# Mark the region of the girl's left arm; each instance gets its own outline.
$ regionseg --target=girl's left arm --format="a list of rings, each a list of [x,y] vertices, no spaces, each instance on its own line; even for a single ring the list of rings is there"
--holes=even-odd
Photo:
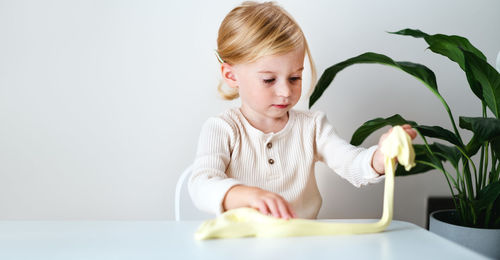
[[[328,121],[324,112],[317,112],[314,114],[315,134],[315,153],[316,159],[325,163],[340,176],[348,181],[352,184],[357,187],[371,183],[381,182],[382,178],[372,167],[372,159],[374,154],[378,147],[375,145],[368,148],[357,147],[350,144],[345,140],[338,136],[332,125]]]

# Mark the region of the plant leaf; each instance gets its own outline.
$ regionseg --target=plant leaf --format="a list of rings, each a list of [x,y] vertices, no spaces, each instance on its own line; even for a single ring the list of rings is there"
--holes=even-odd
[[[458,137],[452,132],[439,126],[430,126],[420,125],[416,127],[422,135],[429,137],[445,140],[460,147],[463,147]]]
[[[478,141],[481,142],[490,141],[492,138],[500,136],[500,119],[494,118],[472,117],[464,117],[462,115],[459,119],[459,123],[460,127],[464,129],[471,130],[474,134],[478,136]]]
[[[371,134],[381,128],[389,125],[393,126],[397,125],[410,124],[414,128],[417,124],[412,121],[408,121],[402,117],[398,113],[392,116],[387,118],[377,118],[370,120],[366,122],[355,131],[352,136],[350,143],[353,145],[359,145]]]
[[[496,117],[499,118],[500,114],[500,73],[494,68],[484,60],[480,58],[473,53],[463,49],[463,53],[465,58],[465,70],[468,77],[472,78],[478,82],[481,87],[483,100]]]
[[[448,146],[438,143],[434,143],[432,147],[431,148],[434,152],[439,154],[440,155],[441,155],[455,167],[453,168],[458,168],[459,162],[461,158],[461,152],[455,147]]]
[[[491,144],[492,148],[495,152],[498,155],[496,156],[500,156],[500,136],[496,137],[491,140]]]
[[[472,45],[468,39],[460,36],[454,35],[437,34],[431,35],[416,29],[411,29],[407,28],[396,32],[390,32],[388,33],[406,36],[411,36],[417,38],[423,38],[429,45],[429,49],[436,53],[444,56],[455,62],[463,69],[465,69],[464,56],[461,50],[465,50],[471,52],[475,54],[481,59],[487,61],[486,56],[478,49],[473,45]]]
[[[419,163],[415,163],[417,164],[409,171],[406,171],[404,167],[398,164],[395,172],[395,176],[399,177],[402,176],[407,176],[422,173],[424,173],[430,170],[434,170],[434,168],[428,165],[423,164]]]
[[[408,36],[412,36],[416,38],[423,38],[430,35],[417,29],[413,29],[407,28],[396,32],[390,32],[388,33],[395,34]]]
[[[485,208],[496,200],[500,197],[500,181],[496,181],[489,184],[478,192],[477,199],[472,202],[480,209]]]
[[[430,49],[434,52],[442,55],[457,63],[465,71],[465,63],[464,56],[461,50],[465,50],[475,54],[479,58],[486,61],[485,55],[478,49],[470,43],[468,39],[460,36],[452,35],[437,34],[433,35],[429,35],[424,38],[429,45],[429,49]]]
[[[398,125],[409,124],[416,129],[424,136],[441,139],[447,141],[460,147],[463,147],[458,138],[454,133],[450,131],[439,126],[431,126],[419,125],[413,121],[406,120],[398,114],[392,116],[387,118],[377,118],[370,120],[366,122],[355,131],[351,139],[350,143],[353,145],[359,145],[371,134],[381,128],[389,125],[393,126]]]
[[[440,34],[436,34],[425,38],[426,42],[429,44],[429,48],[434,52],[442,55],[457,63],[462,70],[466,72],[466,77],[469,83],[469,85],[474,94],[480,99],[483,100],[483,92],[480,84],[471,74],[467,72],[465,63],[466,63],[464,55],[462,50],[466,50],[471,52],[475,54],[477,58],[486,61],[486,58],[483,53],[476,48],[465,38],[459,36],[451,35],[451,36]]]
[[[500,139],[500,119],[494,118],[470,117],[459,117],[459,126],[464,129],[471,130],[474,134],[469,142],[466,147],[466,151],[469,156],[474,155],[479,149],[484,142],[489,141],[493,143],[493,148],[499,155],[500,149],[498,142]]]
[[[467,38],[455,35],[448,35],[440,34],[430,35],[419,30],[405,29],[392,34],[411,36],[418,38],[424,38],[429,45],[429,49],[435,53],[442,55],[457,63],[461,68],[462,70],[466,71],[465,64],[465,59],[462,50],[465,50],[475,54],[480,59],[486,61],[486,56],[478,49],[469,42]],[[467,74],[467,79],[472,91],[479,99],[483,100],[483,95],[481,85],[476,80],[476,79]]]
[[[309,109],[318,100],[331,83],[337,74],[339,72],[349,66],[356,64],[375,63],[392,66],[400,69],[415,77],[421,81],[436,95],[442,99],[441,95],[439,94],[435,76],[433,72],[423,65],[409,62],[397,62],[384,55],[370,52],[368,52],[352,58],[351,58],[327,68],[322,75],[317,83],[309,101]]]

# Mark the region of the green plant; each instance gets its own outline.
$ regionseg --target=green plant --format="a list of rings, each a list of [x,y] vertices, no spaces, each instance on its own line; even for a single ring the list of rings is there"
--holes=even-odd
[[[310,98],[309,108],[317,101],[328,87],[338,73],[345,68],[355,64],[368,63],[376,63],[395,67],[413,76],[422,82],[441,102],[446,110],[453,127],[453,131],[437,126],[420,125],[413,121],[406,120],[398,114],[385,118],[376,118],[366,122],[356,130],[351,139],[351,144],[359,145],[373,132],[387,125],[398,125],[407,123],[417,130],[425,144],[414,144],[417,166],[407,173],[400,165],[396,172],[396,176],[408,175],[426,172],[435,169],[443,173],[448,183],[459,217],[457,221],[464,226],[487,228],[500,228],[500,181],[499,177],[500,167],[500,73],[487,63],[486,57],[465,38],[459,36],[438,34],[430,35],[419,30],[405,29],[391,34],[423,38],[427,43],[431,51],[444,56],[457,63],[465,73],[470,87],[475,96],[480,99],[482,106],[482,115],[478,117],[459,116],[459,127],[474,132],[472,137],[466,144],[462,139],[450,108],[445,100],[439,93],[435,75],[430,69],[423,65],[410,62],[395,61],[384,55],[370,52],[345,60],[326,69],[320,78]],[[431,138],[448,143],[444,144],[438,142],[430,143],[427,138]],[[451,171],[444,167],[444,162],[449,162],[453,168]],[[479,155],[479,166],[472,160]],[[494,117],[488,117],[487,108],[491,111]]]

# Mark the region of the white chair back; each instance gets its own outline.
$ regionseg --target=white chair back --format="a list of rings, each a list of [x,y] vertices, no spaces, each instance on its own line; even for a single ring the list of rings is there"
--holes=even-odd
[[[175,200],[174,204],[175,218],[176,221],[185,220],[204,220],[208,219],[215,218],[215,215],[203,212],[197,209],[192,202],[188,192],[187,183],[192,172],[192,164],[186,168],[179,178],[176,185],[175,194]]]

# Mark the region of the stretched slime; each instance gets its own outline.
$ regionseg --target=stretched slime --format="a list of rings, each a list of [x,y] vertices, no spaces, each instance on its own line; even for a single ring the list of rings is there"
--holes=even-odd
[[[385,177],[382,217],[377,222],[369,223],[341,223],[323,222],[299,218],[287,220],[265,215],[252,208],[239,208],[230,210],[218,216],[217,218],[203,222],[195,233],[195,239],[199,240],[221,238],[258,237],[279,237],[302,236],[314,236],[331,235],[376,233],[385,230],[392,220],[393,214],[394,183],[396,159],[399,163],[404,166],[407,172],[415,165],[414,160],[415,155],[409,135],[399,126],[395,126],[389,135],[382,144],[381,150],[384,155]]]

